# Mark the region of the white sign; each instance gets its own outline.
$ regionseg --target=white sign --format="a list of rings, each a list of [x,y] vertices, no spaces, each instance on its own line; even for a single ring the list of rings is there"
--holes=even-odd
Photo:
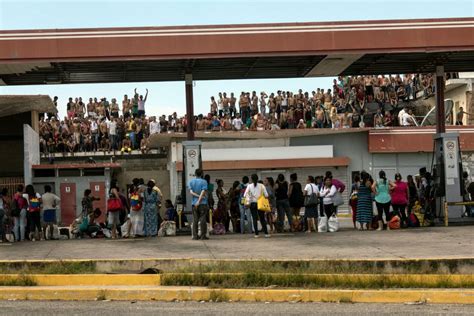
[[[70,193],[70,187],[66,186],[68,187],[65,187],[65,191],[66,193]]]
[[[100,186],[99,185],[95,185],[95,191],[98,192],[100,191]]]
[[[453,179],[458,178],[459,174],[458,167],[458,146],[456,141],[447,139],[449,140],[444,140],[444,148],[445,170],[445,175],[446,179]]]

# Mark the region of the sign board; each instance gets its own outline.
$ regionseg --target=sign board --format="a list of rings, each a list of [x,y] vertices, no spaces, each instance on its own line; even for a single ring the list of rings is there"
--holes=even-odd
[[[184,171],[185,177],[184,181],[183,186],[186,187],[190,181],[196,177],[195,174],[196,169],[201,168],[201,141],[183,141],[183,151]],[[186,210],[189,211],[192,209],[191,203],[192,199],[190,192],[186,188],[185,192],[186,196]]]
[[[444,148],[445,170],[445,175],[447,183],[449,184],[452,182],[454,185],[454,179],[458,178],[459,174],[458,151],[458,145],[455,139],[444,139]]]
[[[65,186],[65,191],[66,193],[70,193],[71,190],[69,186],[67,186],[66,188]]]
[[[99,185],[95,185],[95,191],[98,192],[100,191],[100,186]]]

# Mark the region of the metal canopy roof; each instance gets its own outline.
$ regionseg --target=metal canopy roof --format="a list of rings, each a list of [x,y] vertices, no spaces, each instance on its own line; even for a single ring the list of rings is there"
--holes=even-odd
[[[1,79],[8,85],[48,84],[65,83],[92,83],[125,82],[166,81],[173,81],[184,80],[184,76],[187,69],[191,70],[195,80],[229,79],[285,78],[298,77],[304,77],[324,56],[287,56],[285,57],[254,57],[232,58],[203,59],[160,60],[93,62],[66,62],[54,63],[49,67],[38,68],[22,74],[16,74],[0,75]]]
[[[186,26],[164,27],[42,30],[22,30],[0,31],[0,84],[13,85],[40,84],[159,81],[184,80],[185,71],[192,72],[194,80],[207,80],[261,78],[284,78],[370,74],[421,73],[434,72],[436,64],[444,64],[446,72],[474,71],[474,18],[458,18],[454,19],[433,19],[267,24]]]

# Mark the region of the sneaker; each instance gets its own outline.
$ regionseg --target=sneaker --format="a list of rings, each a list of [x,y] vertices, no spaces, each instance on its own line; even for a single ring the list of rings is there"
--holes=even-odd
[[[259,238],[259,235],[254,235],[254,238]]]
[[[266,234],[265,237],[266,238],[270,238],[272,236],[270,234]]]

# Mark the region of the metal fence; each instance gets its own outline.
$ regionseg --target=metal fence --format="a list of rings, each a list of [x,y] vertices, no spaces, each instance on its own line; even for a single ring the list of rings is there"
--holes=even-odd
[[[16,192],[18,185],[24,185],[24,178],[22,177],[0,177],[0,189],[7,188],[8,190],[9,195],[11,195],[11,196]]]

